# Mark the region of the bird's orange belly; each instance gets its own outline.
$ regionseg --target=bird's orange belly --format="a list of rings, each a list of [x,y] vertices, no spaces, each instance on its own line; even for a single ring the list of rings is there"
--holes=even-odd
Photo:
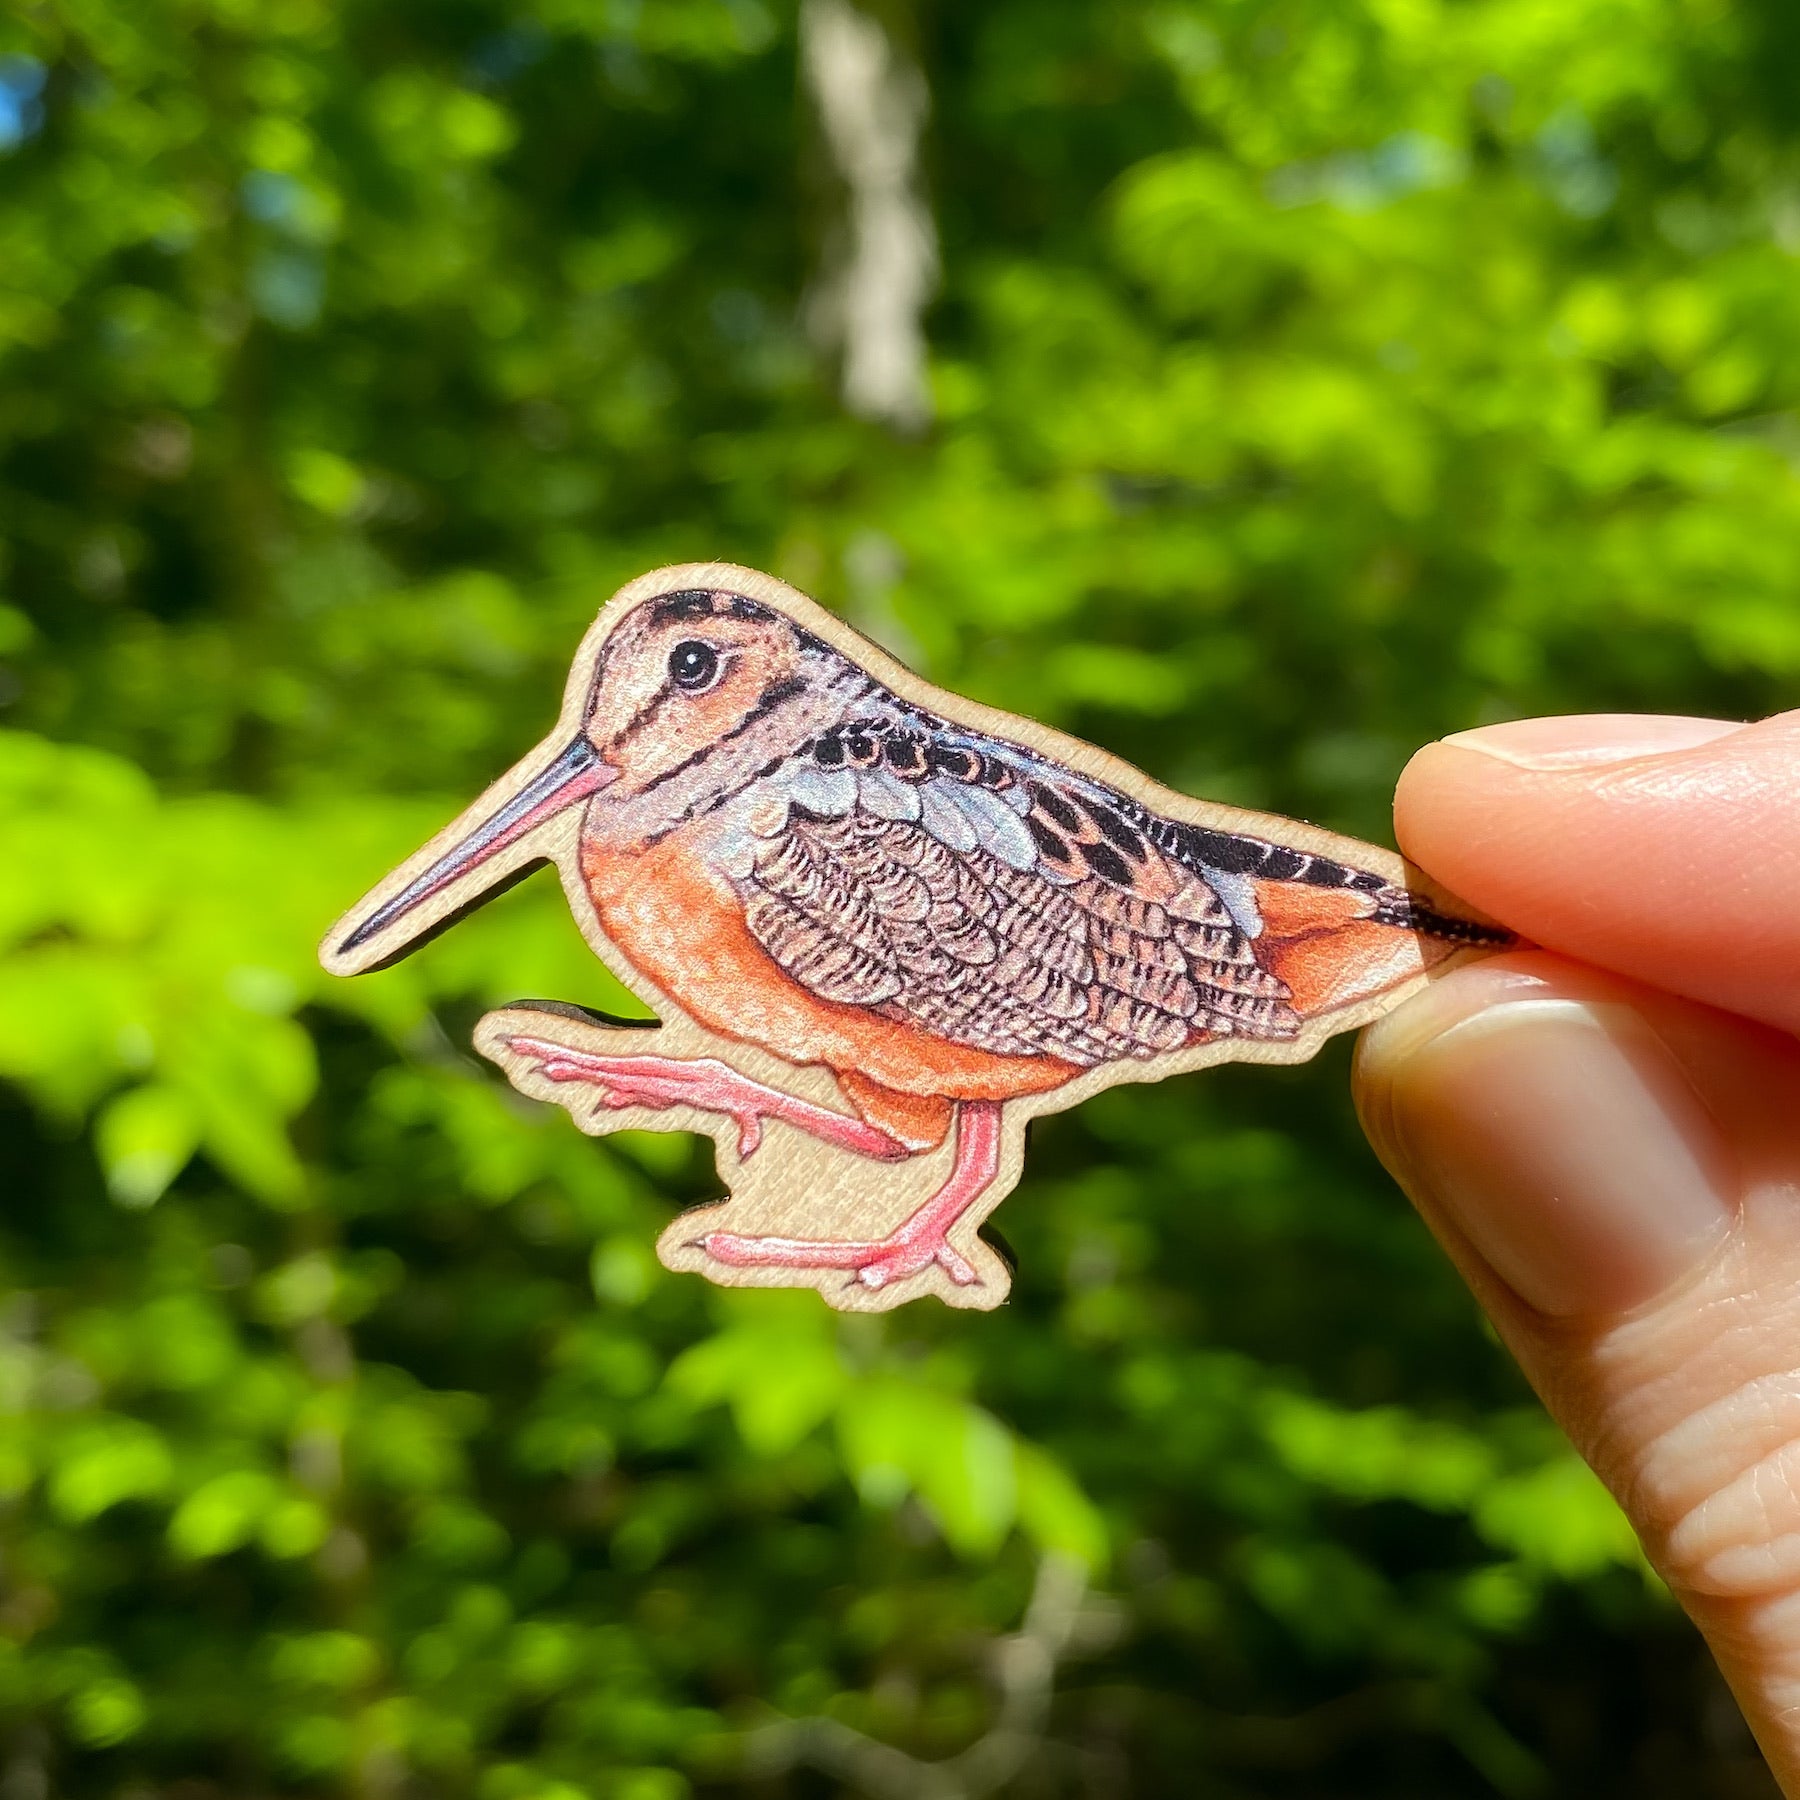
[[[783,970],[751,936],[738,898],[726,882],[671,838],[643,853],[618,853],[588,842],[582,846],[582,873],[606,936],[637,970],[700,1024],[725,1036],[756,1044],[797,1065],[820,1064],[903,1093],[957,1100],[1002,1100],[1059,1086],[1080,1071],[1058,1059],[1004,1056],[941,1039],[918,1027],[811,994]]]

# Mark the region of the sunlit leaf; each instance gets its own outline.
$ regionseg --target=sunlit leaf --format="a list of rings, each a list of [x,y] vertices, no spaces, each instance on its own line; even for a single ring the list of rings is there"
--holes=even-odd
[[[118,1204],[135,1209],[153,1205],[192,1156],[201,1136],[196,1110],[182,1091],[166,1084],[148,1084],[127,1090],[100,1111],[94,1134],[110,1192]]]

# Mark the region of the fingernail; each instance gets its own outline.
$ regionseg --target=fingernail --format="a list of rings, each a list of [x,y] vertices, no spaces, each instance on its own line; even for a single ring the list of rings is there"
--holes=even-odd
[[[1439,999],[1432,991],[1394,1017],[1395,1033],[1374,1054],[1390,1074],[1385,1122],[1400,1171],[1421,1200],[1439,1207],[1522,1300],[1543,1313],[1559,1316],[1627,1311],[1653,1298],[1696,1267],[1731,1226],[1735,1211],[1730,1159],[1717,1128],[1669,1050],[1632,1007],[1555,997],[1543,987],[1517,981],[1497,985],[1485,996],[1473,981]]]
[[[1738,722],[1681,716],[1617,714],[1597,714],[1517,720],[1449,734],[1441,742],[1492,757],[1527,770],[1548,771],[1594,767],[1696,747],[1743,728]]]

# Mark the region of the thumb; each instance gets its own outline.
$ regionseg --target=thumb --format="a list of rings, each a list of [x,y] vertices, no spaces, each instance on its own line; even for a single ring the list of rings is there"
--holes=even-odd
[[[1358,1106],[1373,1143],[1455,1261],[1548,1407],[1624,1508],[1654,1565],[1707,1638],[1785,1792],[1800,1795],[1800,1173],[1800,1045],[1765,1027],[1534,951],[1456,970],[1365,1034],[1357,1065]]]

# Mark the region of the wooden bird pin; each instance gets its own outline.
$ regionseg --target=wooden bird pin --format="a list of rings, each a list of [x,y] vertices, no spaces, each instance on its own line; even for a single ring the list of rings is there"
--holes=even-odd
[[[1146,1081],[1232,1059],[1291,1063],[1396,1004],[1433,969],[1509,938],[1419,882],[1396,855],[1294,822],[1185,798],[1085,743],[931,687],[783,582],[728,564],[663,568],[629,583],[602,610],[577,651],[556,731],[334,925],[320,951],[326,969],[347,976],[393,961],[528,863],[554,861],[587,942],[660,1017],[650,1029],[551,1002],[523,1002],[484,1017],[474,1040],[523,1093],[562,1103],[589,1133],[642,1125],[712,1134],[728,1198],[678,1217],[658,1243],[664,1264],[735,1285],[814,1285],[838,1308],[877,1310],[929,1292],[956,1306],[991,1308],[1005,1299],[1011,1274],[977,1229],[1020,1176],[1025,1123],[1121,1081]]]

